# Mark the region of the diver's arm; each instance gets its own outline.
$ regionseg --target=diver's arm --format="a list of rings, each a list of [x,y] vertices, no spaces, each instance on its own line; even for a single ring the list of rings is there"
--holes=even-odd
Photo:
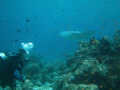
[[[21,75],[20,74],[18,70],[15,70],[14,73],[15,78],[19,81],[22,82],[24,82],[25,81]]]

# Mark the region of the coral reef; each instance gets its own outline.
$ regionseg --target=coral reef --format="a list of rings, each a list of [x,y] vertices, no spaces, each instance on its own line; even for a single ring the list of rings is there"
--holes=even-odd
[[[118,30],[114,36],[113,39],[109,39],[109,38],[105,36],[98,40],[94,39],[96,38],[91,36],[90,41],[86,42],[82,41],[83,42],[78,42],[78,50],[75,51],[74,55],[68,57],[66,63],[62,62],[63,61],[52,62],[43,60],[43,58],[38,56],[34,53],[31,53],[29,59],[30,57],[30,62],[27,63],[24,68],[24,75],[26,78],[26,80],[24,84],[18,83],[17,82],[18,86],[17,90],[120,90],[120,85],[119,87],[120,81],[120,30]],[[7,86],[5,90],[9,90]],[[1,90],[3,89],[1,88],[0,88]]]

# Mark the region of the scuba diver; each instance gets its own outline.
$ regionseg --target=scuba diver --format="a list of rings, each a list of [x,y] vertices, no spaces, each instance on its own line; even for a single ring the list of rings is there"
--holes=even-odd
[[[25,81],[25,80],[22,75],[22,71],[21,70],[24,65],[23,66],[24,62],[29,61],[28,59],[29,55],[29,51],[33,48],[33,43],[30,42],[26,44],[25,43],[21,43],[21,45],[23,49],[19,49],[17,53],[15,53],[11,54],[10,52],[4,53],[0,53],[0,87],[1,85],[4,89],[7,85],[8,86],[12,89],[10,90],[16,90],[16,79],[21,82],[24,83]]]
[[[9,53],[0,53],[0,87],[1,85],[4,89],[7,85],[8,86],[13,90],[16,90],[16,84],[15,79],[17,79],[19,81],[24,83],[25,79],[23,78],[21,69],[22,69],[24,61],[27,61],[26,56],[26,51],[23,49],[19,49],[17,53],[12,54],[8,52]]]

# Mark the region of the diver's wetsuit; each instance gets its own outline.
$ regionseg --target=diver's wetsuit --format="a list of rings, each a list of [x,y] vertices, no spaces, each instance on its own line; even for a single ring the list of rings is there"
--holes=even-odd
[[[23,61],[20,57],[16,56],[10,56],[9,58],[1,63],[0,64],[0,86],[4,87],[3,88],[7,86],[8,86],[13,90],[15,90],[16,86],[15,79],[16,79],[21,82],[24,82],[24,80],[21,75],[21,69],[23,66]]]

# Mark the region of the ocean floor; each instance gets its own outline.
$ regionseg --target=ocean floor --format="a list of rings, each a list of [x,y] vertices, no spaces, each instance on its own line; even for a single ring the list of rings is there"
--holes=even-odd
[[[17,84],[16,90],[120,90],[120,30],[118,30],[112,38],[109,38],[105,36],[97,40],[96,41],[95,37],[91,37],[89,41],[87,42],[83,42],[85,41],[78,42],[78,45],[79,49],[72,53],[74,53],[74,55],[69,56],[66,61],[66,63],[61,60],[62,61],[54,61],[56,62],[47,61],[43,60],[41,56],[37,56],[35,53],[31,52],[29,57],[31,61],[26,63],[25,62],[25,67],[23,69],[23,75],[26,79],[25,83],[21,83],[17,81],[16,80]],[[7,86],[4,90],[10,90]],[[1,86],[0,90],[3,90],[2,87]]]

